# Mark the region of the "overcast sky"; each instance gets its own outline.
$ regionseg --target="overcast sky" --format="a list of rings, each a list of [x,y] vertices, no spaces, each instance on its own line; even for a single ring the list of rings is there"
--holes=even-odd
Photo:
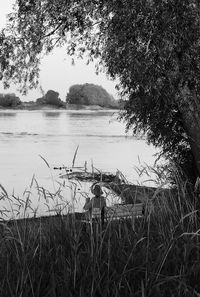
[[[61,100],[65,100],[66,95],[70,86],[74,84],[93,83],[103,87],[111,94],[117,99],[117,92],[115,88],[116,82],[110,81],[106,75],[102,73],[98,75],[95,74],[95,69],[94,65],[86,65],[86,61],[80,60],[76,60],[75,65],[71,65],[71,57],[67,57],[63,48],[56,48],[53,53],[45,57],[42,61],[41,66],[40,79],[40,83],[44,91],[46,92],[50,89],[59,92]],[[28,93],[27,96],[23,96],[17,92],[17,86],[13,86],[9,89],[4,90],[1,81],[0,83],[0,93],[14,93],[20,97],[22,101],[28,101],[35,100],[41,96],[41,92],[39,90],[33,90]],[[12,11],[12,6],[15,1],[13,0],[1,0],[0,5],[0,28],[4,27],[6,20],[6,14]]]

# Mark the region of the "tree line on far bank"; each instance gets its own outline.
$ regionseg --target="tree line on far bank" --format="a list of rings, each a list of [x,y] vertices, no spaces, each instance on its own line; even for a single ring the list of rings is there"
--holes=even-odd
[[[111,108],[118,108],[122,106],[122,102],[115,100],[113,96],[111,95],[101,86],[85,83],[87,84],[79,85],[79,84],[71,86],[68,93],[66,97],[66,102],[62,101],[59,96],[59,93],[53,90],[49,90],[41,97],[35,100],[36,102],[31,101],[32,104],[43,105],[50,105],[61,108],[66,106],[66,104],[69,104],[83,106],[97,105],[102,107]],[[0,94],[0,106],[7,108],[13,108],[18,107],[24,103],[14,94]]]

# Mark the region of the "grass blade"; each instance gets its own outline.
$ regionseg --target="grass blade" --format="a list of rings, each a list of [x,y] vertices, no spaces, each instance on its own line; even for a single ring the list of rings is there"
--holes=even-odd
[[[78,150],[79,146],[80,145],[78,145],[75,151],[75,152],[72,163],[72,169],[74,166],[75,162]]]

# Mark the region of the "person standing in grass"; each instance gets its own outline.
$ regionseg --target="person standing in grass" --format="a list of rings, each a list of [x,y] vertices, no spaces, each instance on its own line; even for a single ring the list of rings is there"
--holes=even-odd
[[[93,199],[86,198],[86,202],[83,208],[83,209],[88,211],[90,219],[91,218],[95,218],[95,215],[96,214],[98,214],[98,216],[96,216],[96,218],[101,218],[102,225],[104,222],[104,209],[106,206],[106,200],[104,196],[103,197],[103,192],[99,184],[93,184],[91,188],[91,191],[94,195],[95,196],[91,198]]]

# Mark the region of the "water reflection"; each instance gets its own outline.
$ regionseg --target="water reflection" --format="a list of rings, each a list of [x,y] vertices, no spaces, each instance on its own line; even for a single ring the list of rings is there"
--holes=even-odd
[[[0,117],[15,117],[16,115],[16,113],[12,112],[0,112]]]
[[[43,116],[48,117],[55,117],[55,118],[59,117],[61,113],[60,112],[50,111],[47,112],[46,110],[44,113],[43,111]]]
[[[116,112],[112,110],[113,111],[78,111],[72,112],[68,114],[68,112],[66,115],[72,118],[75,118],[88,117],[92,118],[96,116],[110,116],[114,115],[113,116],[117,114],[119,112]]]

